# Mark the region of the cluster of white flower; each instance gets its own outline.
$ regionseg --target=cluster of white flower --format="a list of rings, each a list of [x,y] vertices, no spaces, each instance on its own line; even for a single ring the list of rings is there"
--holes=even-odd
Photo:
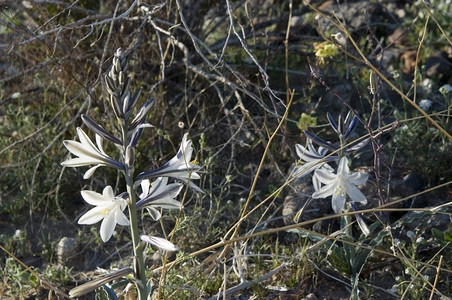
[[[338,147],[320,138],[310,131],[304,131],[307,137],[307,149],[298,143],[296,146],[296,152],[303,164],[294,171],[293,177],[303,177],[313,172],[312,179],[315,192],[310,196],[314,199],[332,197],[332,207],[335,213],[341,213],[345,207],[347,196],[351,200],[350,204],[350,208],[355,209],[355,203],[367,204],[366,196],[356,187],[365,183],[368,179],[368,175],[361,172],[351,173],[349,168],[347,155],[355,152],[363,148],[369,142],[368,138],[348,148],[344,149],[348,139],[356,127],[358,120],[356,116],[352,117],[350,113],[344,119],[340,115],[337,124],[329,112],[327,116],[331,126],[338,135],[340,140],[340,146]],[[358,223],[364,233],[368,233],[367,227],[358,214],[357,216]],[[328,163],[339,161],[336,170]],[[340,155],[327,155],[329,150]],[[318,149],[314,148],[313,142],[319,145]]]
[[[153,220],[158,220],[161,216],[161,209],[180,209],[182,205],[176,198],[182,189],[183,183],[187,183],[191,188],[198,192],[203,191],[191,181],[200,179],[198,172],[201,167],[191,162],[193,150],[192,143],[188,138],[188,133],[184,135],[179,149],[176,155],[160,168],[134,176],[135,148],[144,129],[153,126],[145,122],[147,114],[154,103],[153,99],[147,100],[132,120],[131,117],[139,99],[140,90],[133,94],[128,89],[130,80],[126,74],[128,63],[122,50],[118,49],[113,59],[113,65],[105,80],[107,90],[110,95],[110,101],[111,107],[117,119],[120,136],[116,136],[106,130],[86,115],[82,115],[82,121],[95,135],[96,145],[81,128],[77,128],[78,141],[68,140],[64,141],[64,145],[74,157],[62,162],[63,166],[70,167],[93,166],[85,172],[83,177],[87,179],[93,176],[97,168],[104,166],[112,167],[124,174],[127,190],[117,196],[109,185],[104,188],[102,194],[88,190],[81,191],[81,195],[86,202],[94,207],[85,213],[79,220],[78,224],[94,224],[102,221],[100,228],[100,237],[106,243],[112,236],[117,224],[124,226],[130,226],[134,251],[134,257],[142,260],[134,264],[134,274],[141,299],[145,299],[150,292],[145,279],[143,250],[146,243],[167,251],[174,251],[178,248],[169,241],[163,238],[138,233],[138,225],[137,210],[146,209]],[[133,269],[127,268],[120,272],[112,273],[107,276],[71,290],[70,297],[76,297],[84,294],[109,281],[130,273]],[[120,152],[119,159],[115,159],[106,153],[103,146],[104,140],[113,143]],[[168,183],[169,178],[173,178],[176,182]],[[129,217],[124,211],[128,207]]]
[[[90,178],[99,166],[109,166],[123,172],[126,176],[130,176],[130,169],[133,169],[134,149],[143,128],[153,127],[145,122],[146,115],[153,103],[152,99],[146,102],[132,121],[128,124],[129,117],[138,100],[139,91],[133,95],[127,88],[128,82],[125,73],[127,66],[127,62],[121,49],[117,50],[113,62],[113,67],[106,77],[107,89],[111,96],[112,109],[126,133],[120,139],[108,132],[86,115],[82,115],[82,120],[88,128],[95,132],[96,140],[96,146],[81,128],[77,128],[77,134],[80,142],[69,140],[64,141],[65,146],[75,157],[62,162],[62,166],[73,167],[96,165],[85,172],[84,179]],[[141,183],[142,192],[136,204],[136,208],[147,208],[151,216],[157,221],[160,217],[160,212],[155,208],[179,209],[182,204],[174,199],[182,189],[182,184],[178,182],[168,185],[168,177],[176,178],[188,183],[196,190],[202,192],[192,181],[201,178],[196,172],[200,167],[190,163],[192,154],[192,143],[185,133],[179,150],[175,156],[163,166],[155,170],[144,172],[138,175],[134,184],[134,188]],[[130,201],[130,195],[120,196],[115,196],[111,186],[106,186],[102,194],[92,191],[81,191],[83,199],[89,204],[96,206],[85,214],[79,219],[79,224],[92,224],[102,221],[100,232],[101,239],[106,242],[111,238],[116,224],[126,226],[130,225],[128,218],[123,212]],[[114,143],[121,151],[122,157],[118,160],[113,159],[105,152],[102,144],[104,140]],[[157,178],[151,185],[149,178]],[[153,239],[143,239],[152,243]],[[158,247],[161,243],[154,244]]]

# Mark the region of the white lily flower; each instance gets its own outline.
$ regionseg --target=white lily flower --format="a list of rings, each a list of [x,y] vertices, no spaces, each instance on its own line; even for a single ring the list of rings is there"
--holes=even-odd
[[[136,204],[137,208],[146,208],[154,220],[159,220],[161,216],[160,211],[155,208],[172,209],[180,209],[181,203],[174,199],[179,194],[182,189],[182,184],[178,183],[174,183],[168,184],[168,177],[159,177],[151,184],[148,179],[143,180],[141,183],[142,192],[139,196],[140,200]]]
[[[300,176],[301,177],[305,176],[309,174],[315,170],[322,167],[326,162],[335,160],[339,157],[335,156],[331,156],[326,158],[325,157],[329,149],[320,146],[317,151],[313,145],[312,140],[308,138],[307,141],[308,142],[307,149],[299,144],[295,145],[297,155],[301,160],[306,162],[298,168],[291,176],[296,177]]]
[[[141,234],[140,239],[143,241],[150,244],[154,245],[163,250],[168,251],[177,251],[178,249],[176,246],[169,241],[163,238],[158,237],[154,236],[142,235]]]
[[[102,144],[102,138],[96,133],[96,140],[97,148],[87,135],[81,128],[77,128],[77,134],[79,138],[80,142],[69,140],[64,140],[64,145],[70,152],[79,157],[69,159],[61,163],[61,165],[69,167],[77,167],[91,165],[96,165],[88,170],[84,175],[84,179],[87,179],[91,177],[96,169],[100,166],[110,166],[117,169],[122,170],[124,169],[124,165],[108,156],[103,149]]]
[[[86,190],[81,192],[83,199],[89,204],[96,206],[87,212],[79,219],[78,224],[88,224],[86,225],[94,224],[102,220],[102,223],[100,229],[100,235],[103,241],[106,242],[110,239],[117,224],[124,226],[128,226],[130,224],[128,218],[123,212],[127,205],[126,200],[121,197],[115,197],[111,186],[106,186],[104,189],[102,194],[92,191]]]
[[[368,180],[368,175],[363,173],[358,172],[351,174],[348,165],[348,161],[347,157],[342,157],[339,164],[336,174],[326,169],[318,169],[315,171],[315,175],[319,181],[325,185],[323,186],[312,194],[312,198],[325,198],[331,195],[332,197],[332,207],[335,213],[340,213],[343,209],[346,199],[346,195],[350,196],[351,201],[366,204],[367,200],[365,196],[356,186],[363,184]]]
[[[188,134],[185,134],[179,149],[176,155],[169,161],[161,167],[157,169],[147,172],[140,173],[137,177],[138,181],[148,178],[155,177],[172,177],[181,180],[185,182],[189,182],[190,187],[194,188],[198,193],[203,191],[191,181],[196,180],[201,178],[197,172],[200,168],[199,166],[191,163],[191,159],[193,150],[192,145],[192,141],[187,139]]]

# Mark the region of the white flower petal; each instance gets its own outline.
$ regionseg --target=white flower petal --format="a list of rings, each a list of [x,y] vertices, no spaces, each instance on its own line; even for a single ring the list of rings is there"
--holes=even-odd
[[[103,189],[103,193],[102,194],[105,198],[114,200],[115,196],[113,190],[111,186],[107,186]]]
[[[161,217],[161,215],[160,211],[151,206],[147,207],[146,208],[151,217],[154,221],[158,221]]]
[[[348,181],[354,184],[355,185],[360,185],[365,183],[366,182],[367,182],[369,176],[367,175],[369,174],[360,173],[359,171],[348,176]]]
[[[345,157],[346,156],[342,157],[339,163],[338,170],[337,169],[337,174],[349,174],[348,159],[349,158]]]
[[[125,276],[133,272],[133,268],[127,267],[122,269],[118,270],[106,275],[102,276],[101,277],[78,286],[74,288],[69,291],[69,297],[72,299],[77,298],[95,290],[96,289],[114,280]]]
[[[91,140],[83,130],[79,127],[77,129],[77,134],[82,145],[83,145],[88,148],[93,152],[99,152],[98,150]]]
[[[117,224],[125,226],[129,225],[130,223],[127,217],[123,212],[127,205],[126,201],[121,197],[115,197],[111,186],[106,186],[104,189],[102,194],[92,191],[82,191],[82,196],[87,203],[97,206],[83,215],[79,220],[79,224],[93,224],[102,220],[100,231],[100,235],[103,241],[105,242],[109,240]]]
[[[82,224],[89,225],[94,224],[102,220],[104,217],[101,213],[102,210],[104,210],[104,208],[100,206],[96,206],[98,207],[93,208],[87,212],[79,219],[78,224]]]
[[[141,182],[142,194],[141,193],[140,198],[144,197],[144,196],[149,194],[150,184],[150,180],[148,179],[146,179]]]
[[[318,190],[313,193],[311,197],[315,199],[320,198],[325,198],[332,195],[334,190],[334,184],[330,184],[322,187]]]
[[[299,144],[296,144],[295,147],[296,153],[301,160],[304,155],[304,153],[308,151],[305,147]]]
[[[80,142],[75,141],[67,140],[63,142],[65,147],[74,155],[79,156],[73,159],[69,159],[61,163],[64,166],[72,167],[76,167],[90,165],[106,165],[121,170],[123,169],[123,164],[111,158],[105,154],[101,146],[101,140],[100,136],[96,134],[97,143],[100,145],[100,150],[95,146],[83,130],[77,127],[77,131]],[[94,170],[90,170],[85,176],[89,176]]]
[[[88,157],[101,156],[97,152],[83,144],[79,142],[70,140],[67,140],[63,141],[64,146],[73,154],[77,156],[84,157]]]
[[[193,182],[192,181],[188,181],[188,183],[189,187],[193,189],[194,190],[199,193],[204,194],[204,191],[200,188]],[[187,180],[181,179],[182,180],[187,183]]]
[[[154,126],[148,123],[144,123],[139,125],[138,124],[137,129],[144,128],[150,128],[154,127]]]
[[[141,180],[146,179],[153,177],[171,177],[179,179],[185,182],[191,180],[195,180],[200,179],[200,175],[196,173],[200,168],[198,165],[194,165],[190,163],[193,150],[191,140],[187,140],[187,134],[185,134],[179,149],[176,155],[170,160],[161,167],[152,171],[140,173],[137,177],[137,181]],[[201,189],[191,182],[190,183],[190,187],[194,188],[197,192],[203,192]]]
[[[108,205],[109,201],[111,201],[114,199],[106,199],[103,195],[93,191],[88,190],[84,190],[80,192],[84,200],[89,204],[96,206],[103,206]]]
[[[317,177],[315,173],[314,174],[312,178],[312,180],[313,186],[315,191],[319,191],[321,188],[321,183]]]
[[[154,245],[163,250],[170,251],[176,251],[178,250],[174,244],[163,238],[155,237],[156,236],[141,235],[141,240],[143,241],[151,244]]]
[[[364,220],[363,220],[361,216],[357,215],[356,218],[358,224],[361,230],[365,236],[368,236],[370,233],[370,231],[367,225]]]
[[[341,213],[346,201],[345,193],[341,192],[335,192],[337,193],[333,193],[332,200],[332,207],[335,213]]]
[[[98,134],[96,133],[95,135],[97,148],[99,149],[101,153],[107,156],[103,148],[103,141],[102,137]]]
[[[77,167],[89,165],[94,165],[102,163],[102,162],[97,159],[88,157],[79,157],[75,158],[72,158],[65,161],[60,164],[67,167]]]
[[[367,204],[367,200],[364,194],[354,185],[347,183],[346,184],[346,191],[350,198],[353,202],[359,202],[363,204]]]
[[[168,198],[164,198],[149,202],[150,203],[147,203],[145,207],[149,207],[149,206],[161,208],[166,209],[180,209],[181,205],[181,203],[180,202],[169,197]]]
[[[140,198],[141,200],[137,202],[137,207],[140,208],[154,206],[152,207],[170,209],[179,209],[182,204],[178,201],[173,199],[178,195],[183,187],[181,184],[177,183],[167,184],[169,178],[165,177],[158,177],[152,184],[148,194],[141,193]],[[144,187],[146,190],[146,183]]]
[[[152,183],[148,193],[146,194],[158,194],[164,192],[167,185],[168,179],[168,177],[159,177]]]
[[[106,166],[104,165],[99,164],[87,170],[84,174],[83,179],[87,179],[91,178],[94,173],[97,169],[98,168],[101,166]]]
[[[344,157],[340,160],[336,175],[334,174],[330,167],[324,167],[315,171],[313,180],[315,191],[312,195],[312,198],[325,198],[332,195],[332,206],[335,213],[339,213],[342,211],[346,201],[346,195],[348,195],[351,201],[356,202],[367,203],[366,197],[356,186],[356,185],[365,183],[368,179],[368,175],[361,173],[355,173],[351,174],[348,165],[348,159]],[[322,187],[320,187],[320,183],[326,184]],[[325,166],[329,166],[326,163]]]
[[[123,226],[127,226],[130,225],[129,219],[127,217],[118,207],[115,211],[115,219],[116,223]]]
[[[292,176],[294,177],[298,177],[300,178],[305,176],[309,174],[314,171],[316,167],[314,167],[316,161],[311,161],[302,165],[295,170]]]
[[[101,224],[100,231],[100,235],[103,241],[103,242],[107,242],[111,237],[114,231],[116,224],[114,216],[114,214],[110,213],[104,218],[104,219]]]
[[[327,184],[336,180],[337,179],[337,175],[326,169],[318,169],[315,171],[315,175],[319,181],[325,184]]]

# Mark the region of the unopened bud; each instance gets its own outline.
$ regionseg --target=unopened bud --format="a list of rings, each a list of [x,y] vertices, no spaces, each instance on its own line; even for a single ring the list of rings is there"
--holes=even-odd
[[[377,82],[378,78],[376,73],[372,70],[370,72],[370,84],[369,89],[370,87],[370,92],[373,96],[374,95],[377,93]]]
[[[125,82],[125,76],[124,72],[120,71],[119,74],[119,83],[122,84]]]
[[[125,163],[128,169],[133,169],[134,165],[135,155],[135,148],[130,146],[127,146],[126,150],[125,159]]]
[[[113,280],[120,278],[129,274],[133,271],[130,267],[127,267],[114,272],[95,280],[86,283],[76,287],[70,290],[69,293],[70,298],[75,298],[84,295]]]

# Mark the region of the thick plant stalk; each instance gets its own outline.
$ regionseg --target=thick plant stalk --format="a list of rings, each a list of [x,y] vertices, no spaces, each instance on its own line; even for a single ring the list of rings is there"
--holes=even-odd
[[[116,118],[121,137],[116,137],[88,116],[82,116],[82,120],[88,128],[96,134],[95,144],[91,139],[81,128],[76,129],[80,141],[64,141],[65,146],[75,157],[62,162],[62,165],[71,167],[92,166],[84,175],[85,180],[92,177],[97,168],[105,166],[115,168],[124,174],[126,192],[116,196],[112,186],[106,186],[101,194],[94,191],[85,190],[80,193],[88,204],[95,206],[79,219],[79,224],[95,224],[102,220],[100,235],[104,243],[112,237],[116,225],[129,226],[133,247],[133,269],[129,267],[121,271],[112,273],[72,289],[68,294],[72,297],[78,297],[93,291],[114,279],[120,279],[125,276],[136,285],[137,299],[142,300],[147,300],[152,290],[146,277],[144,255],[144,250],[147,243],[166,251],[176,251],[177,247],[170,241],[159,237],[140,234],[138,223],[138,209],[147,209],[151,217],[156,221],[161,217],[160,209],[181,209],[181,203],[175,199],[182,189],[182,182],[168,183],[170,177],[187,183],[189,187],[199,192],[203,191],[190,180],[201,179],[196,172],[201,168],[197,165],[190,163],[193,150],[192,141],[188,139],[188,133],[184,134],[180,149],[176,155],[162,167],[134,176],[136,146],[144,128],[154,127],[146,122],[146,116],[154,103],[154,99],[149,99],[137,110],[136,106],[140,95],[140,90],[132,94],[129,89],[130,79],[127,75],[128,63],[123,51],[118,48],[113,59],[113,65],[105,79],[107,91],[110,96],[111,108]],[[119,160],[115,160],[106,153],[103,146],[104,139],[113,144],[120,150]],[[138,188],[141,184],[141,194],[138,196]],[[128,217],[123,211],[128,207]]]
[[[146,277],[145,270],[144,257],[143,253],[144,247],[141,247],[140,244],[141,243],[138,225],[138,219],[136,203],[137,196],[134,190],[133,171],[134,171],[126,162],[125,167],[125,179],[127,187],[127,192],[129,196],[128,211],[129,209],[130,227],[133,247],[134,255],[134,263],[133,268],[134,272],[135,282],[138,294],[138,299],[143,300],[147,299]],[[125,150],[128,144],[127,135],[127,129],[123,127],[122,132],[124,143],[124,148]]]

